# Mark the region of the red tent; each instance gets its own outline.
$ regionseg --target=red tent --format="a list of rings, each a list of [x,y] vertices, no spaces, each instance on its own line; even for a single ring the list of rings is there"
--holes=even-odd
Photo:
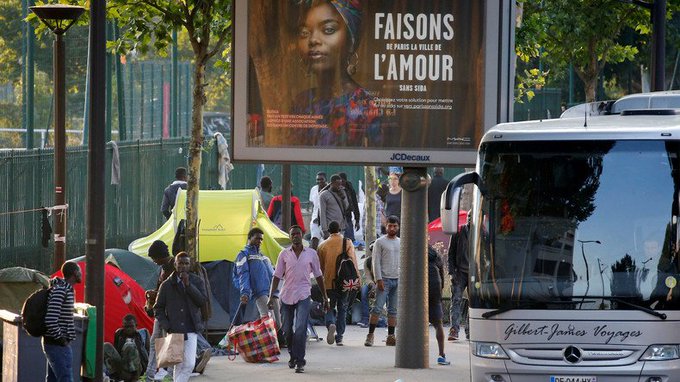
[[[428,224],[428,228],[429,244],[433,245],[438,242],[442,242],[448,246],[450,235],[442,233],[442,227],[441,218],[437,218]],[[468,211],[459,211],[459,228],[465,224],[467,220]]]
[[[104,341],[113,343],[115,331],[122,326],[123,317],[128,314],[133,314],[137,319],[138,325],[138,329],[145,328],[151,333],[153,326],[153,319],[148,316],[144,310],[145,300],[145,292],[141,286],[133,279],[121,270],[110,264],[105,264],[105,296]],[[84,302],[84,291],[86,275],[86,263],[82,261],[78,263],[82,271],[82,282],[74,286],[76,302]],[[52,276],[63,277],[60,270]]]

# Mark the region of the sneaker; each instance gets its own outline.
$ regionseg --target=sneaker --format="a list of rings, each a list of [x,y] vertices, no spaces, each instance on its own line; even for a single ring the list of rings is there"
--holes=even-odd
[[[288,362],[288,366],[291,370],[292,369],[296,367],[296,360],[293,358],[291,358]]]
[[[335,339],[335,342],[337,346],[344,346],[343,342],[343,338],[340,337]]]
[[[439,365],[450,365],[451,363],[451,362],[447,360],[445,356],[439,356],[437,359],[438,366]]]
[[[306,363],[305,361],[298,361],[296,364],[295,373],[304,373],[304,367]]]
[[[388,335],[386,339],[386,346],[396,346],[396,339],[395,335],[391,334],[393,335]]]
[[[170,374],[166,369],[162,368],[161,367],[153,377],[153,380],[156,381],[162,381],[165,377],[166,376],[170,375]]]
[[[374,333],[369,333],[366,338],[364,345],[368,347],[373,346],[374,340]]]
[[[328,328],[328,332],[327,337],[326,339],[328,344],[332,344],[336,341],[335,340],[336,324],[330,324]]]
[[[212,352],[210,348],[204,350],[200,356],[198,361],[195,366],[194,371],[200,374],[203,374],[207,364],[211,357]]]
[[[454,341],[458,340],[459,335],[458,331],[459,330],[452,327],[449,332],[448,339],[448,341]]]
[[[357,322],[357,326],[359,326],[361,328],[366,328],[370,325],[366,322],[359,321],[361,322]]]

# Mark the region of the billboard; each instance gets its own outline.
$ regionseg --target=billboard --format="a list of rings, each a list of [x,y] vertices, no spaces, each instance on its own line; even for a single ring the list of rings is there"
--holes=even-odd
[[[498,19],[498,7],[489,7],[486,0],[235,0],[233,52],[234,122],[233,148],[235,160],[267,162],[338,162],[364,164],[474,164],[476,149],[485,129],[500,121],[489,121],[488,111],[497,109],[497,97],[488,97],[486,83],[490,72],[498,72],[498,57],[488,54],[487,35],[490,9]]]

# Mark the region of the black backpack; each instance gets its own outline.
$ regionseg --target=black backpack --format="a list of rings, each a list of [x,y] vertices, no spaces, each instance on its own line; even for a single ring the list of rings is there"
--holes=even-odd
[[[336,272],[335,287],[338,292],[343,292],[358,291],[360,288],[360,279],[353,262],[347,253],[346,246],[347,239],[343,238],[343,242],[342,253],[336,258]]]
[[[31,294],[25,301],[21,311],[22,322],[24,330],[31,336],[36,337],[40,337],[46,334],[47,331],[45,323],[45,318],[47,311],[48,298],[50,289],[48,288],[43,288]]]

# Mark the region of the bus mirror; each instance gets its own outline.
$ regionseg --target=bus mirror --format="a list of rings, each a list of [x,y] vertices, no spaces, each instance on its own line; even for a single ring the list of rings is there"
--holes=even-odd
[[[442,227],[442,231],[447,234],[454,234],[458,232],[460,196],[462,190],[461,186],[448,189],[442,194],[440,204],[440,212]],[[449,201],[450,209],[446,209],[447,201]]]
[[[463,188],[466,184],[475,184],[483,196],[485,192],[485,188],[479,175],[476,172],[472,171],[457,175],[448,184],[446,189],[442,194],[440,202],[440,214],[443,232],[449,234],[454,234],[458,232],[459,222],[460,199]]]

